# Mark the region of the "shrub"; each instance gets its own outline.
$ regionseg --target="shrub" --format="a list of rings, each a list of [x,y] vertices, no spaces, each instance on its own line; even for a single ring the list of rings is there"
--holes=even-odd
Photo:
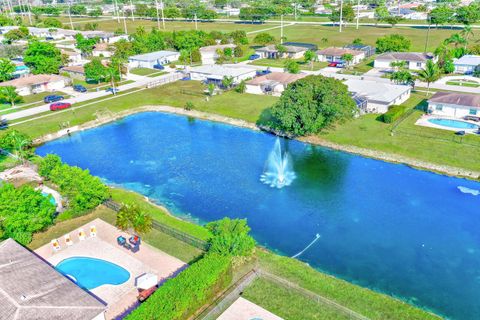
[[[160,319],[178,320],[183,319],[187,319],[211,299],[219,292],[227,287],[231,281],[231,263],[230,258],[208,253],[204,258],[189,267],[174,278],[169,280],[165,283],[145,302],[136,309],[126,318],[127,320]]]
[[[209,241],[209,253],[213,253],[224,256],[241,257],[247,257],[251,256],[255,247],[255,241],[249,234],[251,229],[247,224],[246,219],[231,219],[227,217],[220,220],[211,222],[206,225],[206,228],[211,232],[213,236]]]
[[[170,63],[169,66],[170,68],[175,69],[176,67],[177,66],[173,63]]]
[[[47,179],[50,179],[50,174],[54,168],[59,167],[62,163],[60,157],[56,155],[52,154],[47,154],[39,163],[38,169],[38,173],[43,177]]]
[[[391,106],[387,112],[381,117],[382,121],[386,123],[391,123],[398,119],[399,118],[405,113],[407,109],[406,106],[398,105],[394,105],[396,106]]]
[[[190,101],[187,101],[184,107],[185,110],[189,111],[193,109],[194,108],[194,104]]]

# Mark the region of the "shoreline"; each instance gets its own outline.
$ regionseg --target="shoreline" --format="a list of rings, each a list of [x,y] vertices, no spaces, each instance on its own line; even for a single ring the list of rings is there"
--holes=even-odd
[[[256,124],[242,120],[205,112],[194,110],[187,110],[180,108],[162,105],[148,105],[120,112],[113,116],[90,121],[83,124],[64,129],[54,133],[48,134],[34,140],[34,145],[39,145],[57,139],[75,132],[83,131],[104,125],[121,119],[134,114],[145,112],[161,112],[186,116],[226,124],[258,131],[262,131]],[[450,176],[475,180],[480,179],[480,172],[445,165],[441,165],[415,159],[405,156],[369,149],[348,145],[343,145],[327,141],[316,136],[294,138],[299,141],[340,151],[388,162],[399,164],[403,164],[413,168]]]

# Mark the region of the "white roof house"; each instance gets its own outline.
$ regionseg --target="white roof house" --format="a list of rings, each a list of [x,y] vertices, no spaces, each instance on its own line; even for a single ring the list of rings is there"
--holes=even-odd
[[[424,69],[428,60],[432,60],[435,62],[436,58],[431,54],[426,53],[404,52],[388,52],[379,55],[375,58],[374,65],[375,68],[391,68],[390,64],[393,62],[399,62],[403,61],[406,63],[406,67],[411,70],[419,70]]]
[[[458,73],[468,74],[473,72],[474,71],[476,67],[480,65],[480,56],[478,55],[464,55],[464,56],[458,59],[454,60],[455,72]]]
[[[170,63],[179,59],[181,53],[174,51],[170,51],[160,50],[162,51],[157,51],[149,53],[136,55],[129,57],[128,62],[129,60],[129,68],[140,68],[138,67],[147,68],[154,68],[155,65],[161,65]]]
[[[39,257],[11,239],[0,242],[0,319],[37,320],[63,319],[82,320],[104,320],[105,305],[61,274]]]
[[[232,77],[235,83],[255,77],[256,73],[256,69],[254,68],[243,66],[219,65],[204,65],[202,66],[194,67],[190,69],[189,73],[192,80],[207,81],[207,82],[220,83],[224,77]]]
[[[366,110],[362,110],[363,112],[370,113],[385,113],[390,105],[398,105],[403,103],[410,97],[411,87],[404,85],[398,85],[373,81],[349,79],[343,83],[348,86],[348,91],[352,93],[354,96],[362,97],[367,100]]]
[[[199,50],[201,57],[202,64],[214,64],[217,59],[219,56],[217,53],[218,50],[223,51],[227,48],[231,48],[232,50],[237,46],[233,44],[220,44],[218,45],[214,45],[202,47]]]

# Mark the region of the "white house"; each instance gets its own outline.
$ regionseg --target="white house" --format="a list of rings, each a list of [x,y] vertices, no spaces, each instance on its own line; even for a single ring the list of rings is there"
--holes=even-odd
[[[289,84],[298,80],[308,75],[305,74],[293,74],[282,72],[274,72],[261,76],[260,76],[246,82],[246,92],[253,94],[270,94],[276,96],[280,96]]]
[[[284,44],[283,46],[286,52],[280,52],[276,45],[269,45],[258,49],[254,52],[262,58],[274,59],[281,58],[286,58],[297,59],[302,58],[304,54],[308,49],[307,47],[301,46],[290,45]]]
[[[480,65],[480,56],[478,55],[466,55],[456,60],[455,59],[453,63],[455,67],[455,73],[469,74],[473,73],[476,67]]]
[[[1,82],[0,86],[14,86],[18,94],[24,96],[44,92],[51,92],[63,89],[67,86],[70,85],[71,81],[69,78],[57,75],[51,74],[39,74],[35,75],[31,75],[15,79],[9,81]]]
[[[208,65],[211,64],[215,64],[215,62],[219,56],[217,53],[218,50],[223,51],[227,48],[231,48],[232,50],[237,46],[233,44],[224,44],[222,45],[216,45],[201,47],[199,51],[201,55],[201,60],[202,64]]]
[[[364,113],[385,113],[391,105],[399,105],[406,101],[410,97],[411,87],[404,85],[397,85],[386,83],[373,81],[349,79],[343,83],[348,86],[348,91],[355,97],[360,97],[366,99],[367,103],[364,110],[360,110]]]
[[[421,70],[425,68],[428,60],[436,61],[433,55],[424,53],[402,52],[391,52],[387,53],[384,53],[377,56],[374,62],[374,68],[388,69],[391,68],[391,62],[400,62],[402,61],[406,63],[406,67],[410,70]]]
[[[202,66],[194,67],[189,70],[190,76],[192,80],[196,80],[203,81],[220,85],[222,81],[225,77],[233,77],[233,84],[237,84],[244,80],[254,78],[256,74],[256,69],[251,67],[243,66],[219,65],[204,65]]]
[[[84,63],[85,62],[87,62],[82,59],[81,53],[75,51],[65,50],[61,50],[61,53],[64,55],[68,56],[68,61],[67,66],[80,65]]]
[[[92,55],[96,57],[110,57],[113,55],[114,51],[113,52],[114,47],[105,42],[102,42],[95,44],[94,48],[92,52]]]
[[[480,95],[476,94],[472,94],[448,92],[436,92],[428,101],[428,113],[435,115],[457,118],[461,118],[480,119]]]
[[[350,64],[356,64],[365,58],[365,52],[360,50],[354,50],[346,48],[329,47],[321,50],[317,51],[318,60],[326,62],[344,62],[342,58],[344,54],[350,54],[354,57]]]
[[[163,51],[158,51],[149,53],[132,56],[128,59],[129,68],[149,68],[153,69],[155,65],[162,65],[171,63],[178,60],[180,56],[180,52],[171,51],[167,51],[161,50]]]

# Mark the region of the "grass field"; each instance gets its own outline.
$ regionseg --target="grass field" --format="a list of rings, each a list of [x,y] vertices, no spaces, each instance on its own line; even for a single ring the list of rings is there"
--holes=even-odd
[[[367,58],[357,64],[352,66],[347,69],[343,69],[338,73],[345,74],[349,74],[358,75],[363,74],[367,72],[372,69],[373,69],[373,67],[375,56],[374,56]]]
[[[17,104],[12,108],[10,104],[0,104],[0,115],[7,114],[34,107],[45,104],[43,100],[45,96],[52,95],[61,95],[68,99],[69,95],[59,91],[52,92],[44,92],[36,94],[29,95],[27,96],[23,96],[23,103]]]
[[[248,64],[250,64],[259,66],[274,67],[284,68],[285,63],[288,59],[257,59]],[[314,71],[319,70],[327,66],[329,64],[326,62],[314,62],[313,65],[313,70],[311,67],[310,63],[305,63],[302,58],[301,59],[295,60],[299,66],[301,70],[312,70]]]

